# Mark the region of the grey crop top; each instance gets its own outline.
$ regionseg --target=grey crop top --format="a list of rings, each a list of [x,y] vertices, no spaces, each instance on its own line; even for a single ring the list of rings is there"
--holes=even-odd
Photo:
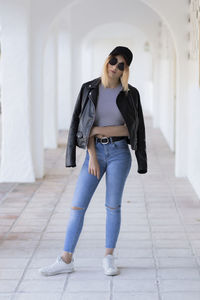
[[[104,88],[104,87],[101,82],[99,85],[99,92],[96,110],[96,114],[94,124],[94,126],[106,126],[123,125],[125,122],[118,107],[116,103],[116,100],[117,96],[122,88],[121,82],[116,88]]]

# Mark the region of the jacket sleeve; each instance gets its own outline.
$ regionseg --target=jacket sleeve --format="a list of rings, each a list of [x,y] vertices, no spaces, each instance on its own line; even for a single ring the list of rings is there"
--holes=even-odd
[[[79,92],[74,109],[71,121],[69,130],[68,135],[66,150],[65,163],[65,167],[76,167],[76,135],[79,123],[79,115],[81,111],[81,103],[82,99],[83,89],[84,84],[83,83]]]
[[[147,172],[147,157],[146,150],[145,131],[145,127],[142,109],[139,92],[137,90],[138,94],[138,115],[139,123],[137,133],[137,148],[135,152],[136,158],[137,158],[138,168],[138,173],[142,174]]]

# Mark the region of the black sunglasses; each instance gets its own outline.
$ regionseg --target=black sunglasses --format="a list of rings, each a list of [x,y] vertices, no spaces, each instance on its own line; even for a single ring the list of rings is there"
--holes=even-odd
[[[118,61],[116,57],[112,57],[109,61],[109,64],[112,65],[116,65]],[[124,67],[124,62],[120,62],[122,63],[118,63],[117,67],[120,71],[124,71],[125,65]]]

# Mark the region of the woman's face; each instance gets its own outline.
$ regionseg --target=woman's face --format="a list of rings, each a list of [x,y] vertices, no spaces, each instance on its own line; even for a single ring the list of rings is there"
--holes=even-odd
[[[117,67],[119,63],[124,63],[125,68],[126,66],[126,62],[123,56],[119,55],[114,56],[116,57],[118,61],[115,65],[110,65],[112,64],[108,63],[108,76],[113,79],[118,79],[122,76],[123,72],[124,71],[119,70],[119,68]]]

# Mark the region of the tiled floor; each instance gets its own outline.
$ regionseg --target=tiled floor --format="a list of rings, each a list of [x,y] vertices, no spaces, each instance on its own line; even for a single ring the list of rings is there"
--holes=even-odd
[[[1,237],[0,250],[0,299],[30,300],[34,299],[49,300],[122,300],[195,300],[200,299],[200,201],[186,178],[174,178],[174,155],[169,149],[163,137],[158,129],[153,129],[151,118],[145,118],[146,129],[148,164],[149,173],[142,175],[137,173],[137,164],[134,151],[132,151],[132,167],[125,186],[122,209],[122,221],[120,234],[115,252],[116,260],[121,272],[118,276],[109,277],[103,274],[101,264],[104,253],[105,229],[105,208],[104,204],[105,190],[105,176],[101,181],[86,212],[84,226],[74,254],[76,271],[72,274],[49,277],[43,277],[38,272],[38,268],[54,261],[57,256],[62,253],[66,225],[69,217],[71,200],[77,177],[85,155],[85,151],[77,148],[77,168],[64,168],[65,144],[66,136],[64,132],[59,135],[59,149],[46,151],[46,174],[43,180],[38,180],[32,184],[0,184],[0,233]]]

